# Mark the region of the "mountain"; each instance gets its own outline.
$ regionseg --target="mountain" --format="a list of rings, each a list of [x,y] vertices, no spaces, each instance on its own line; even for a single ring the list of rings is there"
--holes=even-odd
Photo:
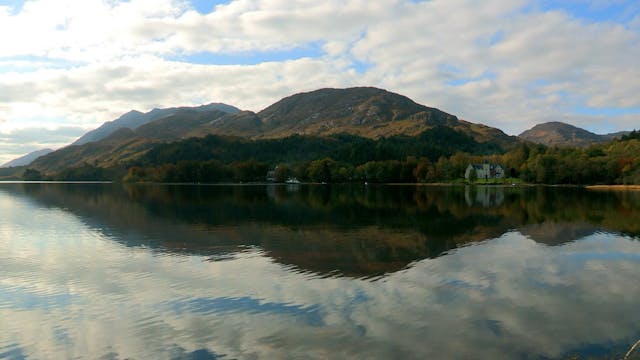
[[[26,166],[32,163],[36,159],[49,153],[53,152],[54,150],[46,148],[48,149],[42,149],[32,152],[1,165],[0,168],[16,167],[21,166]]]
[[[54,173],[65,168],[78,167],[88,164],[106,168],[113,167],[119,163],[136,158],[150,149],[156,143],[147,139],[139,138],[134,131],[128,128],[120,128],[105,138],[99,141],[91,142],[80,145],[70,145],[39,158],[32,163],[30,167],[46,173]]]
[[[467,122],[440,110],[419,104],[405,96],[372,87],[355,87],[344,89],[328,88],[297,94],[284,98],[259,112],[243,111],[225,104],[214,104],[192,108],[187,107],[163,109],[155,109],[147,113],[131,111],[113,121],[105,123],[99,128],[89,132],[71,145],[79,145],[103,139],[117,129],[125,127],[134,130],[141,137],[165,140],[177,140],[185,137],[202,136],[209,134],[228,135],[250,138],[281,138],[293,135],[325,136],[344,133],[375,139],[397,135],[415,136],[435,126],[447,126],[463,132],[481,142],[496,141],[504,145],[516,142],[517,138],[506,135],[500,130],[483,125]]]
[[[186,113],[204,113],[212,111],[217,111],[230,114],[241,111],[233,106],[221,103],[211,103],[211,104],[195,107],[182,107],[162,109],[154,109],[146,113],[144,113],[134,110],[130,111],[116,119],[112,121],[106,122],[98,128],[90,131],[75,141],[72,145],[80,145],[101,140],[108,136],[115,131],[121,128],[137,129],[139,127],[162,118],[179,116]]]
[[[38,160],[32,166],[41,171],[50,172],[64,167],[79,166],[85,163],[108,167],[140,157],[157,144],[180,140],[191,137],[202,137],[208,134],[240,137],[247,139],[278,139],[296,135],[323,137],[340,134],[348,134],[370,139],[383,139],[399,135],[406,136],[416,136],[434,128],[445,127],[467,135],[480,145],[475,148],[508,148],[519,141],[516,137],[507,135],[498,129],[462,120],[438,109],[421,105],[402,95],[371,87],[357,87],[345,89],[324,89],[292,95],[279,101],[259,112],[243,111],[225,104],[214,104],[193,108],[155,109],[147,113],[132,111],[88,133],[70,146]]]
[[[536,125],[532,128],[521,133],[518,137],[528,141],[549,146],[585,147],[598,143],[608,142],[629,132],[621,132],[602,135],[596,134],[581,128],[568,124],[560,122],[549,122]]]
[[[414,136],[436,126],[447,126],[471,136],[479,142],[492,141],[507,147],[517,142],[518,138],[504,134],[501,130],[482,125],[460,120],[455,116],[434,108],[428,107],[417,103],[405,96],[374,87],[355,87],[344,89],[327,88],[296,94],[282,99],[257,113],[247,111],[228,115],[215,121],[208,127],[198,129],[196,133],[205,134],[232,135],[253,138],[281,138],[293,135],[325,136],[345,133],[373,139],[398,135]]]
[[[85,140],[94,138],[99,135],[100,139],[79,144],[75,143],[40,158],[32,163],[33,168],[48,173],[58,171],[63,168],[78,167],[87,164],[108,168],[139,157],[158,143],[169,141],[175,141],[186,137],[206,135],[197,133],[197,129],[210,126],[211,122],[230,113],[219,110],[219,103],[210,105],[191,108],[187,107],[164,109],[155,109],[145,114],[136,112],[130,112],[113,121],[109,122],[84,136]],[[240,111],[235,108],[224,105],[223,109],[230,111]],[[147,121],[143,125],[140,121]],[[133,130],[130,126],[136,126]]]
[[[169,141],[194,136],[203,136],[198,133],[198,129],[210,127],[212,122],[229,114],[229,113],[215,109],[206,110],[196,109],[186,109],[170,114],[147,123],[138,127],[134,131],[137,136],[150,139],[165,140]]]
[[[262,135],[264,132],[263,122],[257,114],[251,111],[243,111],[234,114],[230,114],[215,120],[211,124],[211,126],[205,129],[194,129],[192,132],[193,137],[203,133],[245,137],[253,138]]]
[[[605,140],[603,141],[610,141],[615,139],[619,139],[626,135],[628,135],[632,132],[630,131],[618,131],[620,132],[610,133],[602,135]]]
[[[359,87],[344,89],[322,89],[306,93],[301,93],[287,97],[266,108],[257,114],[265,125],[265,135],[271,137],[279,137],[296,134],[319,135],[327,135],[335,133],[348,133],[372,138],[399,134],[416,135],[424,128],[438,125],[453,126],[458,125],[458,119],[454,116],[433,108],[418,104],[404,96],[380,89],[368,87]]]

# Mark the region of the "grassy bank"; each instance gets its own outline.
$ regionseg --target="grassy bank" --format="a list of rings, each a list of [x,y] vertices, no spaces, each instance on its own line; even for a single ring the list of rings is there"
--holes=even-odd
[[[640,191],[640,185],[591,185],[585,187],[590,190],[605,191]]]

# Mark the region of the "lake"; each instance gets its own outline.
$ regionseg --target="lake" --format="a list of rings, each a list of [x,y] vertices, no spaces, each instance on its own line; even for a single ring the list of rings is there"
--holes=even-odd
[[[0,183],[0,359],[327,359],[474,359],[621,358],[640,337],[640,192],[596,192],[575,188],[525,187],[490,187],[274,185],[193,186],[98,184]]]

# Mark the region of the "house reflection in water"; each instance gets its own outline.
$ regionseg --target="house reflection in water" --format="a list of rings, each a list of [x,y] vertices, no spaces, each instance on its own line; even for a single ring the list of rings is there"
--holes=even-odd
[[[466,203],[470,206],[493,207],[502,205],[504,201],[504,187],[500,186],[465,186],[465,197]]]

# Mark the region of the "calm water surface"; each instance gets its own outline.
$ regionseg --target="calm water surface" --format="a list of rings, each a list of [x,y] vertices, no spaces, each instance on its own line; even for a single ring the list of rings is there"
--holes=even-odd
[[[509,359],[621,357],[640,336],[640,192],[604,193],[573,189],[532,188],[388,186],[130,186],[102,184],[0,184],[0,359],[220,359],[296,359],[323,358],[374,359]]]

